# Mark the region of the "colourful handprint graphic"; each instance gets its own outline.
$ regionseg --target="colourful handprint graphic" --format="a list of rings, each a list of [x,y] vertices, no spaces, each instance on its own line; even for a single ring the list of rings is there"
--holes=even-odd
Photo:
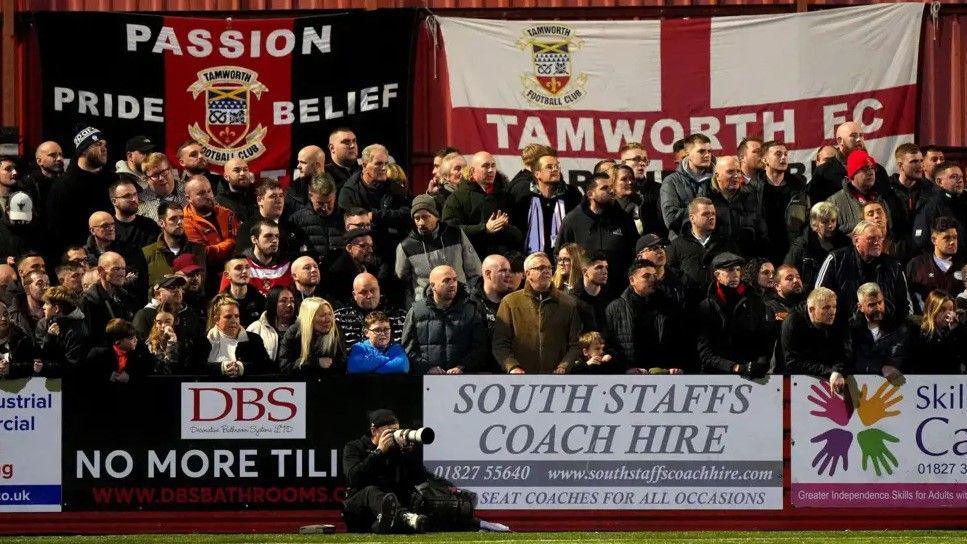
[[[889,475],[893,475],[893,469],[899,466],[898,461],[884,442],[898,443],[899,439],[877,428],[871,428],[858,433],[856,437],[862,452],[862,467],[864,471],[868,470],[868,463],[871,462],[877,476],[881,476],[883,470]]]
[[[848,470],[848,452],[852,442],[852,432],[843,429],[833,428],[811,439],[811,443],[825,442],[822,448],[813,459],[812,466],[814,468],[819,464],[818,474],[823,474],[828,468],[830,477],[835,474],[840,459],[843,464],[843,470]]]
[[[823,381],[818,385],[814,384],[811,388],[814,395],[809,395],[808,400],[819,407],[819,410],[810,411],[810,414],[819,417],[825,417],[837,424],[843,426],[847,425],[853,412],[853,407],[851,402],[834,394],[830,393],[829,384],[827,381]]]
[[[899,410],[887,411],[904,399],[898,392],[898,388],[885,381],[871,397],[867,398],[868,389],[867,385],[863,385],[860,392],[859,406],[857,410],[862,423],[867,426],[873,425],[882,419],[895,416],[900,414]]]

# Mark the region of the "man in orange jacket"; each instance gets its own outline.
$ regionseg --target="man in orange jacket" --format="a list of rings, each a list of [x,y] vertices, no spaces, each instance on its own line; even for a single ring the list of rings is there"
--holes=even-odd
[[[238,230],[238,221],[234,212],[227,208],[216,204],[213,191],[207,178],[202,175],[195,175],[190,178],[185,187],[185,192],[188,203],[184,213],[184,229],[188,240],[204,245],[209,270],[221,270],[224,264],[232,255],[235,249]],[[212,274],[209,278],[207,292],[214,293],[220,279],[220,275]]]

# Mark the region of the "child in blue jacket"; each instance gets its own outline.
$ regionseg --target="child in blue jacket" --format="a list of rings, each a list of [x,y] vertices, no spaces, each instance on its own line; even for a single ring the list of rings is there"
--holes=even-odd
[[[366,340],[353,345],[348,357],[347,365],[349,374],[374,373],[380,374],[403,373],[409,373],[409,360],[402,346],[398,343],[392,343],[392,331],[390,321],[387,315],[379,311],[374,311],[367,315],[364,321],[364,329]]]

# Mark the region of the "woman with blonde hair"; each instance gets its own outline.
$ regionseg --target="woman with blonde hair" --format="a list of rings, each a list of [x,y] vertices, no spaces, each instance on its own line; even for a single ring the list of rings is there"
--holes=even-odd
[[[339,330],[335,320],[333,306],[327,301],[318,297],[309,297],[302,301],[296,321],[286,332],[281,341],[279,358],[282,371],[286,373],[296,373],[314,375],[345,374],[345,355]]]
[[[930,374],[964,374],[965,350],[967,343],[965,339],[965,327],[961,327],[958,319],[954,300],[943,291],[932,290],[925,301],[923,314],[919,319],[919,327],[917,336],[914,340],[913,373]]]
[[[566,291],[575,286],[582,285],[585,257],[585,252],[581,246],[575,243],[570,243],[563,246],[559,251],[557,257],[557,263],[554,275],[552,279],[552,285],[557,289]]]
[[[272,367],[262,339],[258,334],[245,331],[241,325],[238,301],[226,292],[215,296],[210,306],[207,338],[210,344],[210,352],[207,360],[211,374],[231,378],[237,378],[263,373],[271,373]]]

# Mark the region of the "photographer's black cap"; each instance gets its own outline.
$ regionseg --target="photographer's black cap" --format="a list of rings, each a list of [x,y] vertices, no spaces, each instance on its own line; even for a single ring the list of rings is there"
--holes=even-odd
[[[393,411],[386,409],[377,409],[368,413],[370,424],[374,427],[379,427],[395,423],[398,423],[398,419]]]

